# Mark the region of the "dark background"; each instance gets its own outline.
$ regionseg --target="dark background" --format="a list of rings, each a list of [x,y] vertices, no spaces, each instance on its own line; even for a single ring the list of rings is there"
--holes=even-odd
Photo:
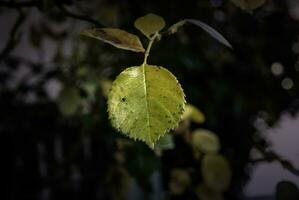
[[[176,34],[164,38],[153,47],[149,63],[166,67],[177,77],[183,88],[188,102],[198,107],[206,115],[206,121],[201,127],[211,130],[219,136],[222,145],[221,152],[231,164],[233,175],[230,189],[224,194],[227,199],[242,199],[242,189],[247,182],[250,175],[250,167],[258,162],[276,160],[287,170],[299,176],[298,170],[289,162],[277,155],[271,149],[265,138],[260,134],[255,122],[259,119],[269,126],[275,125],[282,112],[287,112],[295,117],[299,106],[298,95],[298,49],[296,45],[299,30],[298,21],[290,15],[291,6],[286,1],[270,0],[263,6],[250,13],[240,9],[230,2],[218,0],[162,1],[78,1],[74,0],[54,1],[8,1],[0,0],[1,33],[0,78],[0,108],[1,158],[1,181],[5,187],[0,199],[111,199],[114,193],[124,185],[129,177],[134,177],[137,183],[147,195],[154,191],[149,181],[153,172],[161,172],[162,190],[168,192],[169,174],[175,168],[196,170],[198,163],[194,160],[191,149],[180,136],[175,136],[175,148],[163,152],[162,156],[158,156],[143,144],[134,141],[128,149],[123,147],[127,140],[112,128],[107,118],[106,97],[101,93],[100,80],[113,79],[126,67],[140,65],[143,59],[141,54],[126,52],[94,40],[79,37],[80,31],[92,27],[118,27],[141,36],[133,26],[134,19],[151,12],[163,16],[168,26],[184,18],[193,18],[202,20],[216,29],[230,41],[234,50],[227,49],[196,26],[186,26]],[[70,116],[63,115],[59,109],[58,91],[63,87],[75,89],[79,93],[80,109]],[[189,189],[179,196],[169,196],[174,199],[198,199],[193,191]],[[259,161],[253,161],[248,154],[253,148],[257,149],[264,158]],[[276,75],[270,67],[279,62],[283,67],[283,72]],[[195,173],[192,184],[196,184],[202,177]],[[196,124],[191,124],[191,130],[200,126]],[[91,85],[95,89],[91,92],[86,88]],[[119,168],[119,156],[124,160]]]

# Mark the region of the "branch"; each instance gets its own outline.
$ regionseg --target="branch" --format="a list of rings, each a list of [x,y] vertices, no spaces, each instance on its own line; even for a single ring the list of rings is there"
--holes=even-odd
[[[28,7],[36,7],[37,5],[35,1],[12,2],[1,2],[0,0],[0,7],[6,7],[16,9],[19,11],[19,16],[16,21],[11,31],[10,32],[10,37],[7,43],[4,48],[0,54],[0,61],[2,60],[15,48],[19,38],[15,38],[17,37],[16,35],[20,27],[24,21],[25,17],[21,10],[21,8]],[[96,20],[88,17],[88,16],[76,14],[69,11],[60,4],[58,2],[56,5],[59,9],[65,16],[77,19],[91,23],[97,26],[102,27],[102,25]]]
[[[65,15],[69,17],[77,19],[88,22],[100,27],[103,27],[97,20],[93,19],[88,16],[77,14],[71,12],[66,9],[61,3],[57,2],[56,1],[56,5],[59,10]],[[33,0],[32,1],[14,2],[8,1],[10,2],[1,2],[0,0],[0,7],[3,7],[15,9],[20,9],[26,7],[35,7],[39,6],[36,4],[38,3]]]
[[[11,51],[13,51],[16,46],[16,45],[19,40],[19,36],[17,36],[17,33],[18,31],[25,19],[26,18],[23,12],[21,11],[19,11],[19,15],[14,24],[10,32],[10,37],[7,42],[2,51],[0,54],[0,61],[4,59]]]
[[[76,14],[69,11],[64,7],[62,6],[64,5],[58,4],[57,5],[57,6],[61,12],[67,16],[72,18],[77,19],[91,23],[99,27],[104,27],[96,20],[88,17],[88,16]]]
[[[299,169],[295,168],[292,164],[292,163],[288,161],[283,159],[278,155],[274,152],[270,150],[267,151],[264,147],[258,144],[255,144],[255,148],[263,154],[264,158],[259,159],[251,161],[254,163],[266,161],[268,162],[277,161],[281,164],[283,168],[284,168],[293,174],[297,176],[299,176]]]
[[[26,7],[30,7],[35,6],[35,2],[34,1],[30,1],[16,2],[9,1],[9,2],[4,1],[3,3],[2,0],[0,3],[0,7],[12,8],[13,9],[18,9]]]

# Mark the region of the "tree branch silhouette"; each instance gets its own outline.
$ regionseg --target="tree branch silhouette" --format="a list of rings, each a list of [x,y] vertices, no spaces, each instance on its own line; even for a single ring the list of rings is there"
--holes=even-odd
[[[18,41],[19,43],[19,38],[18,31],[25,20],[26,18],[25,14],[21,11],[19,11],[19,15],[14,24],[10,32],[10,36],[7,43],[6,44],[0,54],[0,61],[4,59],[6,56],[10,54],[10,52],[14,50],[17,45]]]
[[[0,3],[0,7],[4,7],[9,8],[18,9],[26,7],[31,7],[36,5],[34,1],[26,1],[20,2],[6,1],[2,2],[2,0]]]
[[[38,7],[37,3],[34,1],[28,1],[18,2],[8,1],[10,2],[3,1],[5,2],[0,2],[0,7],[15,9],[19,10],[19,15],[9,34],[10,36],[7,43],[0,54],[0,61],[4,59],[6,56],[10,54],[10,52],[14,50],[16,46],[19,39],[17,36],[17,33],[20,27],[25,20],[24,14],[21,10],[22,8],[29,7]],[[87,16],[74,13],[68,10],[61,4],[57,2],[56,1],[56,6],[65,16],[83,21],[85,21],[94,25],[98,27],[104,27],[98,21]]]
[[[60,11],[68,17],[80,20],[85,21],[100,27],[103,27],[98,21],[89,17],[84,15],[76,14],[66,9],[63,5],[59,4],[56,4],[57,8],[59,8]]]
[[[252,163],[267,162],[271,162],[275,161],[279,162],[282,166],[284,168],[293,174],[297,176],[299,176],[299,169],[295,168],[291,162],[287,160],[281,158],[281,157],[271,150],[266,150],[262,145],[256,144],[254,146],[263,156],[264,157],[259,159],[253,160],[250,162]]]

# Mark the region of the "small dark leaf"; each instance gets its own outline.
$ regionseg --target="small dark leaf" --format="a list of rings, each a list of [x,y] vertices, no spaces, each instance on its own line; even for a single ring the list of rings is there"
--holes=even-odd
[[[277,184],[276,188],[276,192],[275,197],[276,195],[276,200],[298,200],[299,198],[299,191],[296,185],[293,183],[289,181],[281,181]]]
[[[228,47],[232,49],[232,47],[230,43],[217,31],[216,30],[205,23],[199,20],[191,19],[184,19],[186,20],[182,20],[171,26],[168,30],[169,33],[172,34],[177,32],[177,29],[184,25],[184,24],[189,23],[193,24],[200,27],[204,30],[214,38],[221,43]]]
[[[57,104],[59,109],[64,116],[70,116],[74,114],[77,110],[80,104],[80,98],[79,94],[77,90],[73,88],[66,88],[62,89],[57,100]]]
[[[157,15],[151,13],[139,18],[134,22],[134,26],[139,30],[145,35],[149,38],[150,38],[150,36],[156,32],[158,32],[164,28],[165,24],[165,22],[163,18]]]
[[[98,39],[102,41],[110,44],[118,48],[138,52],[143,52],[145,51],[140,41],[139,37],[133,34],[127,32],[123,30],[115,28],[104,28],[100,29],[96,28],[92,28],[94,29],[89,29],[84,31],[81,33],[82,35]]]
[[[162,150],[160,151],[164,150],[173,149],[175,147],[174,140],[172,135],[168,133],[169,134],[166,134],[159,139],[156,144],[155,149],[156,150]]]
[[[251,12],[255,9],[263,5],[266,1],[267,0],[231,0],[231,2],[232,2],[237,6],[246,11]]]

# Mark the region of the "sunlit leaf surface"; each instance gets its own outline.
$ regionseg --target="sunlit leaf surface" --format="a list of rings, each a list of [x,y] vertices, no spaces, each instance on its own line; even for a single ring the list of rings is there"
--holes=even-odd
[[[180,85],[174,75],[165,68],[149,65],[129,67],[121,73],[113,83],[111,90],[108,97],[108,107],[109,117],[113,126],[126,135],[131,138],[143,141],[152,148],[153,148],[158,139],[170,130],[176,128],[184,111],[185,103],[184,93]]]

